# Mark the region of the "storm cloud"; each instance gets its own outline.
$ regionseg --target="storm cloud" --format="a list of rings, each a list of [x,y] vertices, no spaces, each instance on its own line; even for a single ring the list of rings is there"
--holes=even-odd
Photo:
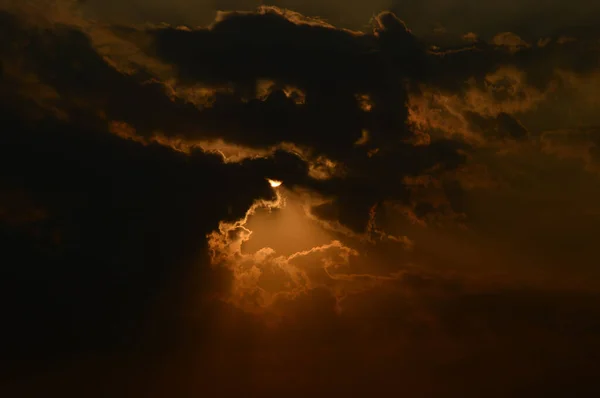
[[[3,315],[0,390],[11,396],[197,396],[201,394],[287,396],[325,395],[434,397],[581,396],[593,394],[598,348],[598,256],[595,240],[600,230],[600,189],[597,91],[600,87],[598,35],[578,12],[545,21],[539,32],[519,28],[536,10],[528,2],[518,7],[519,17],[509,16],[512,5],[437,5],[427,19],[417,4],[348,4],[283,1],[260,7],[252,2],[58,2],[40,1],[23,4],[4,2],[0,18],[0,236],[0,305]],[[455,12],[466,8],[483,17],[457,25]],[[556,13],[557,6],[543,3],[538,8]]]

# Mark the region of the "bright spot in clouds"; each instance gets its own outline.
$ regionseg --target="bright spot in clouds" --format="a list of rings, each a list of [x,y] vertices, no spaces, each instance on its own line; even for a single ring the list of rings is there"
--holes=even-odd
[[[267,180],[271,186],[271,187],[276,188],[282,185],[282,181],[275,180],[269,179],[267,179]]]

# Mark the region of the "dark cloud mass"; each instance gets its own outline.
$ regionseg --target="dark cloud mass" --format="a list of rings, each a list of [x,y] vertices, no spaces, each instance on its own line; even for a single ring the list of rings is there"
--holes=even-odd
[[[489,5],[460,2],[330,2],[176,1],[6,1],[0,1],[0,283],[0,395],[8,397],[155,397],[240,396],[585,397],[598,395],[595,367],[600,357],[600,269],[595,240],[600,232],[600,120],[597,113],[600,84],[600,34],[588,23],[597,6],[551,18],[565,8],[555,2]],[[527,28],[523,21],[545,14],[539,29]]]
[[[125,21],[137,23],[150,21],[154,23],[165,22],[175,25],[183,24],[196,26],[209,24],[213,20],[217,10],[234,10],[253,11],[260,5],[268,5],[295,10],[305,15],[321,17],[336,25],[354,29],[363,29],[368,26],[369,18],[384,10],[391,10],[402,17],[418,35],[434,36],[441,40],[448,36],[455,38],[469,32],[475,32],[489,39],[500,32],[509,31],[535,38],[584,26],[589,27],[594,26],[600,12],[600,6],[587,0],[576,0],[569,2],[558,0],[509,0],[501,2],[482,2],[470,0],[458,0],[450,2],[442,0],[380,0],[367,2],[360,0],[217,0],[132,0],[125,2],[117,0],[106,0],[102,1],[86,0],[83,9],[91,16],[100,17],[114,22]]]

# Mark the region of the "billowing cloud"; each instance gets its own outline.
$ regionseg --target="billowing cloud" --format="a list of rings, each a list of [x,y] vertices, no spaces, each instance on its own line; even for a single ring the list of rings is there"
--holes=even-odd
[[[509,25],[489,32],[465,25],[457,40],[444,38],[457,33],[452,24],[439,23],[433,36],[423,37],[391,12],[372,13],[379,4],[348,3],[346,23],[334,3],[295,5],[286,1],[258,8],[251,2],[105,2],[40,1],[0,3],[0,91],[0,232],[3,242],[0,293],[3,318],[1,366],[8,365],[15,377],[0,384],[2,395],[142,396],[257,395],[400,395],[412,397],[549,396],[591,396],[598,343],[598,256],[594,239],[600,230],[600,199],[598,119],[598,35],[590,28],[533,36]],[[355,26],[351,16],[359,9],[368,25]],[[215,9],[239,9],[213,14]]]
[[[392,10],[404,20],[420,35],[429,35],[442,40],[447,36],[457,39],[460,35],[470,32],[478,33],[488,39],[503,31],[513,31],[519,34],[537,38],[557,32],[577,29],[582,26],[593,26],[600,12],[600,8],[594,3],[584,0],[576,0],[568,4],[554,0],[529,0],[523,1],[511,0],[493,3],[484,3],[467,0],[460,0],[450,3],[440,0],[407,0],[403,1],[385,0],[372,1],[350,0],[341,1],[337,0],[199,0],[195,1],[179,0],[130,0],[126,2],[117,0],[84,0],[83,6],[86,16],[119,23],[165,22],[174,25],[204,26],[213,21],[218,10],[225,11],[235,10],[252,11],[261,5],[270,5],[293,10],[309,16],[320,17],[335,25],[355,29],[368,29],[368,19],[384,10]]]

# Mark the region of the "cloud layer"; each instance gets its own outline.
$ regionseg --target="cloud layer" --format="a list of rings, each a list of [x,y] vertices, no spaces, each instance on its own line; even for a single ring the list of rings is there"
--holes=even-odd
[[[326,21],[281,8],[263,6],[253,11],[222,12],[206,27],[157,24],[153,17],[108,19],[111,2],[99,14],[98,3],[53,2],[41,1],[27,3],[3,2],[0,17],[0,119],[0,232],[2,241],[0,291],[3,323],[0,366],[8,372],[0,387],[9,396],[39,396],[49,391],[69,396],[197,396],[205,393],[304,396],[309,393],[354,396],[401,394],[412,397],[593,396],[593,364],[598,360],[598,257],[595,240],[600,230],[600,193],[598,117],[599,37],[589,28],[535,37],[505,31],[473,32],[451,46],[419,36],[392,12],[378,13],[361,31],[339,28]],[[180,2],[169,8],[174,13],[203,5]],[[235,2],[211,4],[210,9],[239,7]],[[273,188],[268,179],[283,181]]]

